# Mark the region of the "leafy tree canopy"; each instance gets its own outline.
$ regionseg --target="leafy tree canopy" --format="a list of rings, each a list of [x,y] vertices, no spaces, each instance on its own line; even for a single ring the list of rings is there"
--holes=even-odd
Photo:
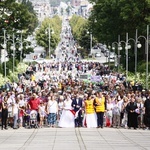
[[[67,3],[71,1],[72,0],[50,0],[51,6],[55,7],[60,5],[60,2],[64,2]]]
[[[95,3],[95,4],[93,8],[92,13],[89,19],[90,21],[90,26],[98,40],[102,42],[108,42],[106,43],[112,42],[117,40],[118,35],[121,35],[125,40],[125,34],[126,32],[130,33],[130,36],[133,37],[135,36],[135,30],[138,29],[139,33],[144,34],[146,33],[146,25],[150,23],[150,0],[116,0],[90,0],[90,1]]]
[[[51,46],[54,50],[58,44],[58,43],[60,40],[61,27],[62,23],[61,19],[57,16],[52,17],[54,18],[45,18],[45,19],[42,23],[42,24],[39,30],[36,31],[36,38],[38,45],[45,47],[47,53],[48,55],[49,43],[49,39],[50,41],[50,48]],[[50,32],[50,40],[49,37],[49,30]]]
[[[33,9],[31,5],[31,3],[23,1],[25,2],[23,3],[16,3],[15,0],[5,0],[7,1],[2,1],[0,4],[0,22],[0,30],[4,29],[7,30],[17,29],[18,30],[25,30],[29,32],[33,32],[33,31],[37,25],[38,22],[35,13],[33,13]]]

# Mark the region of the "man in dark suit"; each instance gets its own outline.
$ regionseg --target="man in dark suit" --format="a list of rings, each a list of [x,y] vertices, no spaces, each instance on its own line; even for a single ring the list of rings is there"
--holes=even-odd
[[[75,112],[78,112],[78,115],[76,119],[75,120],[75,127],[81,127],[82,125],[82,100],[79,96],[78,94],[75,94],[74,98],[72,100],[72,106]]]

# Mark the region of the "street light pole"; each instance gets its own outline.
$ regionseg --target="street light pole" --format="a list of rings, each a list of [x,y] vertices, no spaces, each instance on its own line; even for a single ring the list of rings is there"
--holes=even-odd
[[[128,79],[128,33],[126,33],[126,48],[125,46],[126,54],[126,79]]]
[[[50,47],[50,40],[51,36],[50,27],[50,23],[49,26],[48,30],[49,36],[49,58],[51,58],[51,54]]]
[[[135,48],[134,46],[135,52],[134,50],[135,56],[135,80],[136,82],[137,72],[137,49],[138,39],[137,35],[138,37],[138,32],[136,28],[136,30],[135,43]]]
[[[4,28],[4,47],[5,45],[4,52],[4,77],[6,80],[6,30]]]
[[[20,55],[20,62],[24,61],[23,60],[23,43],[27,43],[26,47],[27,46],[28,48],[28,41],[24,40],[23,42],[23,38],[22,31],[21,32],[21,37],[18,43],[17,41],[15,44],[18,44],[16,43],[20,44],[20,49],[19,47]]]
[[[120,58],[120,35],[118,35],[118,45],[119,43],[118,47],[119,45],[118,50],[118,58],[117,63],[118,73],[119,71]]]
[[[115,53],[115,43],[117,46],[117,51],[119,51],[119,47],[120,43],[116,42],[113,42],[112,44],[112,48],[114,51]],[[117,56],[115,60],[115,65],[118,69],[118,54],[117,52]]]
[[[22,62],[22,51],[23,47],[22,34],[22,30],[21,33],[21,43],[20,56],[20,62]]]
[[[149,61],[148,63],[149,60],[149,56],[148,58],[149,52],[149,25],[147,25],[147,38],[146,51],[146,89],[150,88],[148,86],[149,74],[148,67]]]
[[[130,39],[131,40],[134,41],[134,46],[135,62],[135,80],[136,82],[137,72],[137,48],[140,48],[141,46],[140,42],[139,44],[139,39],[142,38],[144,38],[145,42],[145,46],[146,62],[146,81],[145,79],[146,85],[146,89],[150,88],[148,87],[149,75],[148,65],[149,63],[149,25],[147,25],[147,37],[143,36],[139,36],[138,38],[138,32],[136,28],[136,32],[135,39],[132,38],[128,39],[128,33],[126,33],[126,42],[123,41],[120,41],[120,36],[118,36],[118,44],[117,42],[113,42],[112,45],[115,44],[119,45],[118,46],[118,55],[119,55],[120,55],[120,51],[122,48],[120,46],[122,42],[123,42],[127,45],[125,47],[126,53],[126,77],[128,77],[128,49],[132,48],[131,47],[129,44]],[[120,62],[120,60],[119,56],[118,56],[118,59],[117,64],[118,62],[117,66]],[[119,72],[119,68],[118,66],[118,70]]]
[[[92,33],[88,31],[87,30],[87,34],[90,34],[90,54],[92,54],[92,39],[93,41]]]
[[[109,61],[108,59],[109,63],[108,61],[109,65],[109,70],[110,68],[110,52],[111,46],[110,45],[108,46],[109,50],[109,57],[108,55]]]
[[[48,53],[50,59],[51,57],[51,32],[53,35],[54,31],[52,29],[52,33],[51,31],[50,24],[49,24],[48,28],[45,29],[46,35],[48,30],[48,43],[49,41],[48,48],[49,49],[48,51],[49,55]]]
[[[146,62],[146,78],[145,80],[146,84],[145,82],[146,86],[146,89],[148,89],[148,84],[149,74],[148,65],[149,61],[148,63],[149,59],[149,56],[148,58],[149,52],[149,25],[147,25],[147,36],[145,37],[146,36],[141,36],[137,37],[137,42],[139,42],[138,39],[143,38],[144,38],[145,42],[145,48]],[[139,44],[137,44],[139,45],[138,48],[139,48],[143,45]]]
[[[14,74],[15,61],[15,43],[14,38],[15,40],[14,32],[13,34],[13,72]]]
[[[90,33],[90,54],[92,54],[92,33]]]

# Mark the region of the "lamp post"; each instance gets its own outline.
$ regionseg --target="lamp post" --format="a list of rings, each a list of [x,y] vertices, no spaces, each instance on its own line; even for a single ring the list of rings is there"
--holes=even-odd
[[[146,87],[148,90],[149,86],[148,88],[149,74],[149,70],[148,66],[149,62],[149,25],[147,25],[147,37],[146,50]]]
[[[88,31],[87,30],[87,34],[90,34],[90,54],[92,54],[92,44],[93,40],[92,42],[93,38],[92,33]]]
[[[26,43],[27,43],[27,47],[25,48],[28,48],[28,41],[23,41],[22,35],[22,31],[21,30],[21,35],[20,42],[16,42],[16,44],[19,43],[20,45],[19,52],[20,50],[20,62],[22,62],[23,58],[22,59],[23,51],[23,44]]]
[[[147,36],[146,37],[141,35],[142,36],[137,37],[137,29],[136,32],[136,42],[139,43],[138,46],[138,48],[141,48],[142,46],[139,42],[138,40],[141,38],[143,38],[145,41],[145,48],[146,62],[146,80],[145,78],[146,85],[146,89],[148,89],[148,85],[149,73],[148,67],[149,55],[148,57],[149,53],[149,25],[147,25]]]
[[[5,56],[4,57],[4,77],[6,80],[6,47],[4,51],[5,55],[4,53]],[[6,39],[5,41],[6,37],[6,30],[4,30],[4,45],[6,45]]]
[[[5,54],[3,55],[5,55],[4,58],[4,75],[6,79],[6,54],[7,46],[7,42],[10,42],[8,41],[12,42],[12,44],[11,48],[13,51],[13,67],[12,65],[13,69],[13,73],[14,73],[15,63],[15,50],[16,46],[15,46],[17,43],[21,45],[22,46],[18,49],[21,49],[20,60],[21,62],[22,58],[22,52],[23,44],[24,42],[28,42],[26,41],[23,42],[22,39],[22,33],[21,36],[21,40],[16,42],[15,44],[15,36],[13,32],[13,36],[11,40],[10,37],[8,40],[6,37],[6,30],[4,30],[4,42],[2,46],[4,49]]]
[[[130,46],[129,41],[133,41],[134,43],[134,47],[135,61],[135,79],[136,81],[137,67],[137,47],[139,47],[137,39],[136,40],[132,38],[128,38],[128,33],[126,33],[126,41],[120,41],[120,43],[124,43],[125,45],[126,60],[126,78],[128,78],[128,63],[129,65],[128,60],[128,50],[131,49],[131,44]]]
[[[7,46],[7,42],[11,41],[13,44],[14,46],[14,34],[13,32],[13,37],[11,40],[10,37],[7,41],[6,36],[6,30],[4,30],[4,44],[2,46],[4,49],[5,54],[4,59],[4,75],[6,79],[6,52]],[[13,73],[14,71],[14,57],[15,51],[13,48]]]
[[[93,41],[92,34],[92,33],[90,33],[90,53],[92,53],[92,41],[93,43],[92,39]]]
[[[3,34],[4,41],[2,45],[2,46],[4,49],[4,77],[6,80],[6,56],[7,44],[6,46],[7,41],[8,41],[10,40],[6,40],[6,30],[4,28],[4,36]]]
[[[109,50],[109,55],[108,60],[109,58],[108,62],[109,60],[109,70],[110,68],[110,52],[111,46],[110,45],[108,46]]]
[[[23,48],[22,35],[22,30],[21,33],[21,41],[20,54],[20,63],[22,60],[22,54]]]
[[[50,51],[51,45],[51,32],[53,35],[54,31],[52,29],[52,33],[51,30],[50,25],[49,23],[49,27],[45,29],[46,33],[47,33],[48,30],[48,34],[49,44],[48,48],[49,46],[49,58],[51,58],[51,49]]]
[[[142,35],[138,37],[138,32],[136,28],[136,32],[135,39],[131,38],[128,38],[128,33],[126,33],[126,42],[124,41],[120,41],[120,45],[122,42],[126,44],[125,48],[126,52],[126,77],[128,77],[128,49],[131,49],[131,45],[129,45],[129,41],[131,41],[131,39],[134,43],[134,47],[135,61],[135,80],[136,82],[137,72],[137,48],[141,48],[142,46],[139,41],[140,38],[144,38],[145,42],[145,46],[146,62],[146,81],[145,79],[146,85],[147,90],[148,88],[148,77],[149,79],[148,72],[149,72],[148,69],[148,55],[149,51],[148,53],[149,49],[148,50],[149,42],[149,25],[147,25],[147,37],[143,36]]]
[[[13,72],[14,74],[15,61],[15,45],[14,38],[15,40],[14,32],[13,34]]]
[[[112,45],[112,49],[115,50],[114,44],[115,45],[116,43],[118,52],[117,63],[117,69],[119,73],[119,69],[120,59],[120,50],[122,50],[120,39],[120,35],[118,35],[118,42],[113,42]]]
[[[4,50],[4,77],[6,80],[6,30],[4,28],[4,47],[5,45]]]
[[[125,44],[125,48],[126,62],[126,79],[128,79],[128,51],[131,47],[131,45],[129,45],[129,41],[132,40],[133,40],[135,45],[136,45],[136,41],[132,38],[129,39],[128,37],[128,33],[126,33],[126,41],[120,41],[120,43],[124,43]]]

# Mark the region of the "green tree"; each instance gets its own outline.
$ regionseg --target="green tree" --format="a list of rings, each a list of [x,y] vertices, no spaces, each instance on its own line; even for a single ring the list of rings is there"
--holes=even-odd
[[[58,44],[58,43],[60,40],[61,26],[62,22],[60,18],[57,16],[52,17],[54,18],[47,18],[43,21],[39,30],[37,30],[36,34],[36,38],[38,45],[45,47],[45,49],[48,56],[49,44],[49,26],[50,28],[50,47],[53,49],[55,49]],[[51,33],[55,32],[54,33],[54,34]],[[52,50],[51,53],[53,53]]]
[[[30,11],[28,10],[30,7],[26,4],[23,4],[17,3],[13,0],[12,1],[8,0],[0,3],[0,8],[1,14],[0,18],[1,22],[0,25],[0,29],[4,28],[4,29],[8,30],[12,30],[13,28],[19,30],[25,30],[30,32],[34,32],[33,31],[37,25],[37,18],[35,14],[31,9],[30,10]]]
[[[135,38],[135,30],[138,29],[139,36],[140,35],[146,35],[146,27],[150,22],[150,0],[98,0],[90,0],[90,1],[95,3],[90,18],[89,17],[90,26],[89,26],[92,30],[94,35],[98,40],[99,42],[108,44],[109,45],[115,41],[118,41],[118,35],[120,35],[121,39],[121,40],[125,41],[126,39],[126,35],[127,31],[129,34],[129,38]],[[135,43],[131,42],[132,47],[130,51],[129,52],[129,57],[130,63],[129,67],[130,71],[135,71],[133,70],[134,66],[134,44]],[[145,47],[143,46],[142,48],[138,50],[138,61],[140,61],[145,60],[145,56],[144,51]],[[125,55],[125,51],[124,48],[121,52],[123,65],[125,66],[125,61],[123,56]],[[142,45],[144,45],[145,40],[141,41]]]
[[[19,47],[21,46],[20,33],[18,33],[18,31],[22,31],[23,32],[22,41],[27,38],[27,36],[33,32],[38,23],[38,21],[35,13],[33,10],[32,4],[29,2],[23,1],[23,3],[16,3],[16,1],[14,0],[8,0],[4,1],[0,1],[0,48],[0,49],[4,48],[1,46],[4,42],[4,30],[6,30],[6,38],[5,40],[7,45],[8,57],[11,58],[12,58],[12,55],[11,55],[13,52],[11,48],[10,48],[12,45],[14,40],[15,45],[15,49],[16,57],[15,56],[16,64],[18,61],[16,60],[20,60],[20,54]],[[29,53],[29,51],[33,51],[33,49],[25,49],[24,47],[23,51],[23,53]],[[13,35],[14,33],[15,37],[13,39]],[[30,46],[30,42],[28,42],[29,44]],[[10,62],[11,60],[11,59],[9,60]],[[12,67],[11,65],[11,67],[10,70]],[[24,44],[22,45],[24,46]],[[19,44],[16,44],[17,43]]]
[[[90,50],[89,51],[90,47],[90,33],[86,33],[88,32],[92,32],[92,31],[89,27],[89,23],[87,19],[84,19],[83,17],[75,15],[74,14],[70,20],[70,24],[72,28],[72,31],[73,35],[79,46],[83,48],[82,50],[85,55],[89,54]],[[93,39],[93,46],[96,42],[95,40],[93,36],[94,41]]]

